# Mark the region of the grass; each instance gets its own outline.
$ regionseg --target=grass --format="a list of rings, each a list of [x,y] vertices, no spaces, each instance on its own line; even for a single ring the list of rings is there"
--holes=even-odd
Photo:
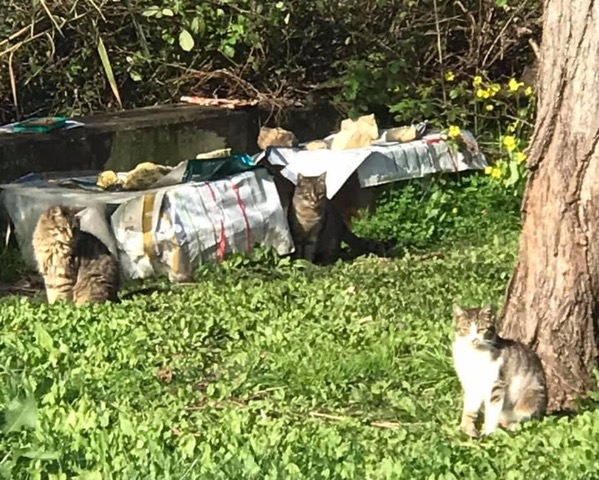
[[[279,259],[265,251],[253,258],[234,257],[221,266],[205,266],[198,273],[200,284],[127,300],[121,306],[97,305],[81,308],[12,298],[3,301],[0,318],[4,333],[0,339],[0,407],[7,411],[4,424],[18,427],[0,437],[0,461],[7,478],[90,479],[477,479],[598,479],[599,417],[590,408],[571,418],[550,417],[526,424],[515,435],[502,432],[481,441],[468,440],[457,430],[461,406],[460,388],[451,364],[452,301],[470,305],[500,303],[515,260],[518,236],[517,207],[498,192],[483,183],[469,193],[467,208],[462,202],[474,179],[458,186],[424,189],[414,185],[402,193],[391,193],[379,214],[358,226],[380,236],[393,232],[407,254],[391,259],[362,258],[323,269]],[[432,195],[441,190],[450,212],[456,207],[469,212],[441,218]],[[422,209],[401,200],[417,191]],[[423,227],[417,235],[401,226],[403,221]],[[421,252],[441,251],[441,256],[422,256]],[[484,210],[494,205],[491,221]],[[24,400],[34,397],[38,408]]]

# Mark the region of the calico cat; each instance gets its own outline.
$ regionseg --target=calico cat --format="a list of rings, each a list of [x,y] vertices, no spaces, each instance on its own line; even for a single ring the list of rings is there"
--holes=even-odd
[[[118,292],[120,285],[118,262],[103,243],[93,235],[80,230],[79,220],[76,214],[83,209],[60,206],[53,206],[43,213],[37,223],[33,237],[33,250],[38,269],[43,276],[48,302],[52,304],[59,300],[73,301],[79,305],[92,302],[118,301]]]
[[[519,423],[544,414],[547,406],[547,392],[545,374],[538,356],[524,344],[500,337],[495,331],[496,319],[492,307],[464,309],[456,305],[454,309],[455,325],[456,329],[453,350],[454,365],[464,392],[464,401],[461,428],[467,435],[474,437],[478,436],[475,424],[480,408],[484,403],[484,434],[488,435],[494,432],[498,425],[511,430]]]
[[[295,246],[295,251],[293,258],[301,258],[317,264],[326,265],[333,263],[339,257],[341,249],[341,242],[347,243],[351,250],[360,254],[369,251],[375,251],[383,249],[377,242],[372,242],[358,237],[349,230],[340,213],[326,197],[326,171],[317,177],[308,177],[298,174],[294,194],[288,211],[290,229]]]

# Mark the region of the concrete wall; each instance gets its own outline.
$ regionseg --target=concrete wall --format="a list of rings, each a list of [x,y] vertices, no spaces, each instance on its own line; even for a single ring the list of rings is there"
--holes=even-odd
[[[173,165],[204,152],[227,147],[239,152],[256,153],[258,149],[256,143],[260,125],[279,126],[292,130],[300,140],[310,140],[326,136],[337,128],[341,117],[335,110],[329,107],[306,109],[290,109],[276,116],[271,112],[255,108],[232,110],[203,107],[185,104],[177,104],[95,115],[79,119],[85,123],[85,127],[42,134],[28,133],[0,134],[0,183],[8,183],[27,173],[38,172],[111,169],[125,171],[144,161]]]

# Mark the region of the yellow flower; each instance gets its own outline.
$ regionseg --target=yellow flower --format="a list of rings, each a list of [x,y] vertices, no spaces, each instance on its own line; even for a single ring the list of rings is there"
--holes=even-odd
[[[516,152],[515,158],[518,164],[521,164],[526,161],[527,157],[527,155],[522,152],[518,152],[517,154]]]
[[[516,92],[520,87],[524,85],[522,82],[519,82],[515,79],[513,78],[512,77],[508,83],[508,87],[511,92]]]
[[[514,136],[508,135],[504,137],[503,138],[502,142],[504,147],[506,148],[508,152],[512,152],[516,147],[517,146],[517,142]]]
[[[500,168],[498,167],[491,166],[487,166],[484,170],[485,174],[489,175],[494,178],[499,179],[502,177],[502,172]]]
[[[476,93],[477,97],[486,99],[490,97],[490,93],[488,90],[484,89],[478,89]]]
[[[532,87],[528,86],[529,87],[526,87],[525,91],[525,95],[530,96],[533,94],[533,90]]]
[[[445,80],[449,82],[452,82],[455,78],[455,74],[451,71],[450,71],[445,74]]]
[[[491,96],[495,96],[501,89],[501,85],[495,83],[490,85],[489,89],[491,93]]]
[[[503,175],[501,169],[497,167],[494,167],[491,172],[491,176],[494,178],[499,179],[501,179]]]
[[[481,76],[475,76],[473,79],[473,86],[476,86],[474,87],[481,85],[483,81]]]
[[[488,111],[492,111],[494,108],[494,106],[490,104],[489,104],[485,106],[485,109]]]
[[[461,135],[461,131],[460,127],[453,125],[449,127],[448,133],[449,137],[454,138],[458,137]]]

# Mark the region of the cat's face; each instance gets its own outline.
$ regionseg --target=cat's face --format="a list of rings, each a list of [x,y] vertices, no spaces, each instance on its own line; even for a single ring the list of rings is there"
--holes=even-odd
[[[49,208],[44,215],[47,220],[66,233],[67,232],[73,234],[78,230],[80,225],[79,218],[76,214],[83,209],[78,207],[69,207],[58,205],[56,205]]]
[[[491,306],[476,308],[465,309],[455,304],[454,308],[455,328],[456,339],[461,339],[470,342],[477,347],[483,347],[494,342],[496,336],[495,317],[493,309]]]
[[[326,172],[316,177],[306,177],[300,174],[299,173],[295,190],[295,195],[301,198],[306,203],[313,207],[315,207],[322,203],[326,198]]]

